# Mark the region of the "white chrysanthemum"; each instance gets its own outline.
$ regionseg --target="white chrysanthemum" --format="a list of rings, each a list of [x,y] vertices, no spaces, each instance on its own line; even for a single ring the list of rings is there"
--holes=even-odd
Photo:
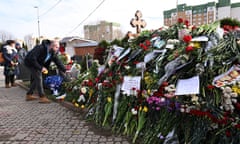
[[[87,90],[87,88],[86,87],[82,87],[81,89],[81,93],[86,94]]]

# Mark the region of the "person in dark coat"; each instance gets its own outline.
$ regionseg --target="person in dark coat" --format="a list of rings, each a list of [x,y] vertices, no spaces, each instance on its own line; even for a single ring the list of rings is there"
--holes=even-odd
[[[7,40],[6,45],[4,46],[2,50],[4,59],[5,59],[4,66],[5,83],[5,87],[8,88],[16,86],[15,81],[15,75],[18,75],[19,71],[18,70],[17,64],[18,66],[18,56],[17,51],[15,47],[15,41],[13,40]],[[10,85],[11,82],[11,87]]]
[[[61,73],[65,73],[67,71],[66,70],[63,64],[59,58],[58,59],[57,53],[59,49],[59,42],[55,40],[43,40],[41,44],[36,46],[30,51],[29,51],[24,60],[25,65],[28,67],[31,73],[31,78],[32,78],[30,86],[30,88],[27,93],[26,96],[26,100],[28,101],[37,99],[37,97],[33,96],[34,89],[37,88],[38,93],[40,98],[39,101],[41,103],[50,103],[50,101],[45,95],[44,89],[43,88],[42,77],[42,73],[44,73],[48,71],[49,66],[52,61],[56,64]]]
[[[19,74],[17,75],[17,79],[25,80],[28,79],[29,73],[29,72],[24,63],[25,55],[26,57],[27,53],[26,49],[22,48],[20,43],[16,42],[15,46],[18,52],[18,62],[19,62],[18,66]]]

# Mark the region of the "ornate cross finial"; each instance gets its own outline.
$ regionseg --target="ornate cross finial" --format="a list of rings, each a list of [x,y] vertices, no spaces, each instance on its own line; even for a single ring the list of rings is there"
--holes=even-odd
[[[141,32],[141,28],[144,28],[146,26],[146,22],[142,19],[140,18],[142,18],[142,14],[141,11],[137,10],[135,14],[136,19],[135,17],[135,19],[133,18],[130,23],[132,27],[136,27],[137,34],[139,34]]]

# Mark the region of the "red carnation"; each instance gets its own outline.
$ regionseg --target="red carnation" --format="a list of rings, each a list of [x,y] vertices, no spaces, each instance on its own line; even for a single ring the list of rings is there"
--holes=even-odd
[[[182,18],[178,18],[178,23],[183,23],[183,19]]]
[[[240,129],[240,124],[236,124],[235,127],[236,128]]]
[[[92,87],[94,85],[92,81],[90,79],[87,84],[88,86]]]
[[[206,87],[210,90],[214,89],[214,86],[213,85],[209,85]]]
[[[198,27],[194,26],[193,25],[192,30],[194,30]]]
[[[95,82],[98,83],[100,79],[97,77],[96,79],[95,77]]]
[[[139,61],[134,61],[133,64],[135,64],[135,65],[139,63]]]
[[[227,137],[230,137],[231,136],[231,132],[228,130],[227,129],[225,133]]]
[[[240,110],[240,103],[236,103],[235,106],[237,110]]]
[[[188,28],[189,25],[189,21],[187,20],[185,20],[184,23]]]
[[[111,72],[109,72],[108,76],[111,77],[113,76],[113,73]]]
[[[193,47],[191,46],[187,46],[185,50],[186,50],[186,53],[188,53],[192,51],[193,51]]]
[[[168,86],[168,82],[164,81],[161,86],[165,87]]]
[[[145,45],[141,43],[140,46],[142,49],[147,50],[148,50],[148,47]]]
[[[184,42],[188,43],[192,40],[192,36],[190,35],[184,35],[183,39],[184,41]]]
[[[152,43],[148,40],[145,41],[146,46],[150,46],[151,44]]]

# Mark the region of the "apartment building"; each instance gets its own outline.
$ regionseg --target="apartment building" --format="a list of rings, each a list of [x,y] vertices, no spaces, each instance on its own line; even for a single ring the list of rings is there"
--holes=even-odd
[[[218,2],[209,2],[204,4],[192,6],[188,6],[185,4],[181,4],[177,5],[177,7],[170,10],[167,10],[163,12],[164,18],[164,25],[169,26],[173,25],[177,22],[178,18],[181,18],[185,20],[188,20],[191,25],[195,25],[198,26],[204,24],[208,24],[214,22],[214,21],[229,17],[234,18],[240,20],[240,14],[239,16],[240,10],[240,3],[231,3],[231,0],[218,0]]]
[[[98,24],[92,25],[85,25],[84,28],[84,37],[85,39],[89,39],[94,40],[100,42],[98,41],[104,40],[111,41],[115,39],[121,39],[123,36],[123,34],[120,28],[120,24],[111,22],[104,21],[100,21]]]

